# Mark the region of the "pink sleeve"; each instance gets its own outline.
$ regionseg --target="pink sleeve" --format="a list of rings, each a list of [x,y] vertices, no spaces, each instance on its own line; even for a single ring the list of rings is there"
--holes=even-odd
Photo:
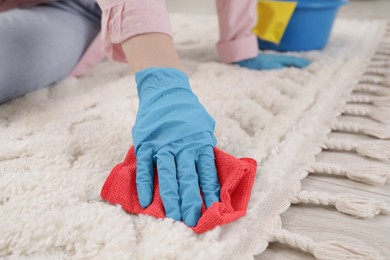
[[[102,39],[103,49],[109,57],[117,61],[126,62],[126,58],[122,50],[121,45],[122,42],[136,35],[154,32],[164,33],[171,36],[172,35],[168,12],[165,5],[165,0],[97,0],[102,10]]]
[[[230,63],[256,57],[258,53],[258,45],[256,36],[251,31],[257,21],[257,16],[256,12],[257,2],[256,0],[216,0],[220,31],[220,39],[217,45],[219,55],[222,61],[226,63]]]

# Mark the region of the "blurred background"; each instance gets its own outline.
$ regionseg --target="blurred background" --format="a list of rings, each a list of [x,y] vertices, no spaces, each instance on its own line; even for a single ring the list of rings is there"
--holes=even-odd
[[[350,0],[349,4],[340,8],[339,17],[345,18],[368,19],[390,19],[390,0]],[[171,12],[186,13],[203,14],[211,14],[215,13],[215,2],[211,0],[167,0],[167,4],[168,8]]]

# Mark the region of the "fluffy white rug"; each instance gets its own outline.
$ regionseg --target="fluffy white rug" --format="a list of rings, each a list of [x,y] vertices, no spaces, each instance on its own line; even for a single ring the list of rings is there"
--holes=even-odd
[[[292,68],[276,71],[252,71],[218,62],[214,46],[218,35],[216,17],[173,16],[173,23],[177,45],[189,73],[193,89],[217,122],[218,147],[238,157],[253,157],[260,163],[247,215],[232,224],[217,228],[203,235],[196,235],[182,223],[173,223],[170,219],[159,220],[146,216],[135,216],[124,213],[119,207],[104,203],[99,196],[101,188],[112,167],[123,160],[128,148],[132,145],[131,128],[134,122],[138,103],[134,79],[125,65],[104,62],[86,77],[79,79],[67,79],[52,87],[40,90],[0,107],[0,256],[23,256],[43,258],[141,259],[251,259],[253,255],[262,252],[273,238],[269,235],[279,214],[288,208],[287,192],[292,183],[299,184],[299,167],[312,161],[313,155],[329,129],[330,122],[337,114],[337,107],[362,73],[382,36],[385,25],[381,22],[338,21],[329,45],[325,50],[298,54],[314,61],[304,70]]]

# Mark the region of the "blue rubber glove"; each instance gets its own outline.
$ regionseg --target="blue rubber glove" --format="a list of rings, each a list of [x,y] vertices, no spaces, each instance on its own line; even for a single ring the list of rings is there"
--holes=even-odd
[[[183,220],[186,225],[195,227],[201,215],[202,198],[200,194],[201,189],[206,207],[210,207],[213,203],[219,201],[220,186],[215,165],[213,148],[216,144],[214,133],[215,121],[207,112],[191,89],[188,78],[182,71],[172,68],[149,68],[136,73],[136,78],[139,100],[139,108],[136,120],[132,133],[137,161],[136,176],[137,190],[141,206],[145,208],[152,202],[153,190],[153,166],[157,165],[160,193],[165,210],[166,216],[175,220]]]
[[[285,67],[292,67],[303,68],[309,65],[310,61],[306,59],[293,56],[283,55],[263,54],[259,54],[257,57],[234,63],[243,67],[254,70],[264,70],[281,69]]]

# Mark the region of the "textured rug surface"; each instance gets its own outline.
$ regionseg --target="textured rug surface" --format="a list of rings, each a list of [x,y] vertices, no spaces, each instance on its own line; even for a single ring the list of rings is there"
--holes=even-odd
[[[122,161],[131,145],[131,127],[134,123],[138,104],[134,79],[125,65],[104,62],[82,79],[67,79],[49,88],[37,91],[6,105],[0,106],[0,256],[17,255],[50,259],[55,256],[59,258],[144,259],[248,259],[264,250],[270,240],[267,229],[274,225],[275,218],[290,205],[284,201],[286,189],[301,178],[296,170],[310,160],[336,114],[333,109],[348,92],[348,88],[357,82],[382,36],[385,24],[381,22],[337,21],[330,44],[325,50],[296,54],[314,60],[308,68],[301,70],[293,68],[276,71],[255,72],[234,66],[219,63],[214,46],[218,35],[216,17],[173,16],[172,20],[177,46],[189,73],[193,90],[217,122],[216,133],[219,148],[237,157],[253,157],[259,162],[258,171],[246,216],[231,224],[217,228],[202,235],[197,235],[183,224],[146,216],[132,216],[122,211],[120,207],[107,204],[100,199],[100,190],[113,166]]]

